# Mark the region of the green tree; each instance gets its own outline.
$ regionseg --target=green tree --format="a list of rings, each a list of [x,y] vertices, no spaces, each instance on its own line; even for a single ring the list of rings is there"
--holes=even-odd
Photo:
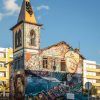
[[[95,86],[92,86],[91,90],[89,90],[89,95],[97,95],[97,90]],[[83,89],[83,93],[84,95],[88,95],[88,90],[87,89]]]
[[[97,90],[95,86],[92,86],[91,90],[90,91],[91,95],[97,95]]]

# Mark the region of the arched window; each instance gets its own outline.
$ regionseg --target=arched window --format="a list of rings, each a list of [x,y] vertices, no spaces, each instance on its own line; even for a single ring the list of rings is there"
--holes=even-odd
[[[30,44],[31,46],[35,46],[35,37],[36,39],[35,31],[33,30],[31,30],[30,35]]]
[[[21,30],[19,30],[18,35],[18,47],[22,45],[22,35]]]
[[[19,47],[18,46],[18,33],[16,31],[15,36],[15,48]]]
[[[22,34],[20,29],[19,31],[15,33],[15,48],[20,47],[22,44]]]

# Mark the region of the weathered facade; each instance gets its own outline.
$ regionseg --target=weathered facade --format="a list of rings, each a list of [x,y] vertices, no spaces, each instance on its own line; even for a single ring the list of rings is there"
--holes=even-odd
[[[19,99],[24,100],[25,96],[30,95],[34,95],[39,93],[43,91],[46,92],[47,92],[48,97],[46,98],[50,97],[51,90],[58,87],[58,89],[64,89],[62,95],[60,92],[59,96],[63,96],[69,91],[76,93],[74,92],[82,92],[82,62],[84,58],[80,53],[78,49],[74,49],[64,42],[60,42],[58,43],[43,49],[40,49],[40,30],[42,26],[42,25],[37,23],[30,3],[30,0],[23,0],[23,2],[20,14],[18,20],[17,24],[13,27],[11,29],[13,32],[13,41],[14,57],[14,61],[12,65],[11,76],[11,96],[15,96],[14,98],[17,100]],[[70,90],[64,87],[72,88]],[[66,86],[63,84],[66,83]],[[16,95],[13,94],[15,93]]]
[[[65,42],[61,42],[59,43],[58,43],[49,47],[42,49],[40,49],[38,53],[35,55],[33,55],[29,52],[27,53],[26,58],[25,65],[26,69],[35,70],[50,71],[65,72],[76,73],[77,71],[77,74],[80,68],[79,66],[82,62],[82,58],[83,59],[81,55],[80,55],[78,51],[72,50],[74,48],[72,48],[67,44]],[[72,67],[73,67],[71,71],[70,67],[68,70],[68,66],[70,66],[70,62]],[[82,73],[82,69],[81,72],[78,73]]]

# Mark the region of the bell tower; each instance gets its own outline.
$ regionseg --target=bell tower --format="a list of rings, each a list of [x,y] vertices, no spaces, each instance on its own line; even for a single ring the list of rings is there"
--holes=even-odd
[[[34,12],[32,9],[32,7],[30,1],[31,0],[23,0],[23,1],[20,13],[18,19],[17,24],[11,28],[11,29],[13,33],[13,43],[14,57],[15,65],[14,67],[16,68],[14,68],[17,72],[17,70],[19,71],[27,69],[26,67],[25,69],[25,62],[27,59],[27,55],[29,58],[29,56],[37,54],[39,52],[40,44],[40,29],[42,25],[38,24],[35,17]]]
[[[20,13],[18,19],[17,24],[11,28],[11,29],[13,33],[13,51],[14,59],[13,66],[14,76],[14,80],[15,88],[14,86],[16,97],[17,99],[15,100],[18,100],[18,96],[20,98],[20,97],[24,97],[25,93],[25,87],[24,89],[25,82],[24,84],[25,80],[25,70],[27,70],[27,68],[25,64],[25,62],[26,62],[33,56],[31,55],[35,55],[39,52],[40,46],[40,30],[42,25],[37,23],[34,13],[33,9],[32,11],[32,7],[30,1],[31,0],[23,0],[23,1]],[[23,84],[23,88],[19,88],[19,91],[17,88],[17,83],[18,85],[20,80],[19,78],[21,78],[23,82],[20,84]],[[23,100],[25,99],[20,99],[22,100]],[[18,83],[17,82],[18,80]],[[20,95],[22,96],[19,96]]]

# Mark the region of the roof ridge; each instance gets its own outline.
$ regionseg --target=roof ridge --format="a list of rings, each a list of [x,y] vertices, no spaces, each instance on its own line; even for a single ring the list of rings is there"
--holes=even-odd
[[[52,48],[53,46],[57,46],[61,44],[64,44],[70,47],[72,47],[64,41],[60,41],[60,42],[53,44],[50,46],[46,47],[40,50],[43,51],[44,51],[44,50]]]

